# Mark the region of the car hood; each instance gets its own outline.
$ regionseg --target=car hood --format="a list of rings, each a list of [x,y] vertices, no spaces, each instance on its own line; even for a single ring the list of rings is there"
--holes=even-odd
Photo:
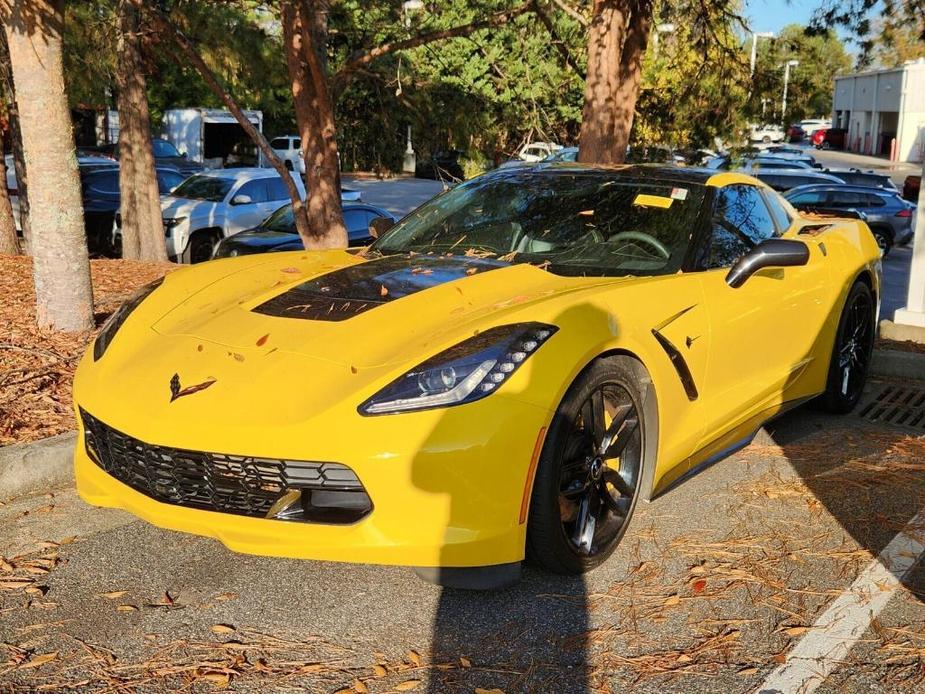
[[[494,324],[524,320],[522,312],[558,294],[615,280],[560,277],[530,265],[456,256],[399,255],[367,259],[360,254],[338,251],[310,253],[298,251],[212,261],[206,274],[214,276],[222,271],[228,273],[195,290],[186,282],[173,283],[171,276],[152,298],[160,295],[167,311],[152,323],[155,331],[166,336],[185,336],[227,347],[230,352],[281,350],[352,367],[369,367],[421,359]],[[545,311],[531,311],[528,320],[542,320]]]
[[[203,215],[207,215],[215,211],[220,203],[182,198],[178,198],[168,195],[161,197],[161,205],[163,217],[168,218],[180,217],[184,216],[189,217],[195,215],[199,216]]]

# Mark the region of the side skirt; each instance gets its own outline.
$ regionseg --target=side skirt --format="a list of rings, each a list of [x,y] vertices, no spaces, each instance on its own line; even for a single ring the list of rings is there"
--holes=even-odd
[[[656,487],[648,500],[656,498],[674,489],[682,483],[718,462],[732,455],[750,444],[762,427],[786,413],[815,398],[815,395],[788,401],[775,408],[773,412],[750,429],[746,429],[747,433],[720,450],[708,456],[700,462],[696,463],[673,479],[671,474],[680,467],[700,458],[704,451],[708,450],[721,440],[730,436],[729,434],[718,437],[702,447],[679,465],[666,473],[663,477],[671,480],[663,486]]]

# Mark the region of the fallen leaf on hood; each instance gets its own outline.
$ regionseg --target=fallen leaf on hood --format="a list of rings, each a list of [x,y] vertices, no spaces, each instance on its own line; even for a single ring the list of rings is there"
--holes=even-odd
[[[290,273],[296,273],[296,274],[301,272],[298,268],[294,267],[286,267],[281,269],[281,272]]]
[[[267,341],[269,337],[269,334],[265,334],[257,340],[256,344],[259,348],[259,346],[263,346]]]

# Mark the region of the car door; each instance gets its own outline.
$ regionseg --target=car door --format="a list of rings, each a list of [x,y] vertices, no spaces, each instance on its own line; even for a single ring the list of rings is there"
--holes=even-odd
[[[262,178],[245,182],[235,191],[230,194],[228,206],[226,213],[226,225],[225,232],[226,236],[258,226],[270,213],[265,213],[268,201],[267,180]],[[235,199],[246,195],[250,200],[245,203],[234,203]]]
[[[750,434],[752,427],[772,409],[785,401],[800,397],[813,389],[804,378],[820,352],[815,348],[830,308],[826,304],[829,273],[823,245],[806,236],[811,258],[805,267],[765,268],[757,272],[737,289],[726,284],[726,275],[735,262],[762,241],[780,235],[795,237],[795,232],[782,227],[790,221],[777,210],[777,224],[764,196],[777,196],[775,192],[744,184],[724,187],[715,196],[710,236],[697,262],[703,271],[700,275],[710,320],[711,346],[704,391],[707,424],[702,447],[728,434]]]

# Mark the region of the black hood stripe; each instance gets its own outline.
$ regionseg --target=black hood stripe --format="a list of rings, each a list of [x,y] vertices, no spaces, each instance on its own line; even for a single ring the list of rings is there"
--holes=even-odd
[[[435,256],[414,254],[389,256],[342,268],[302,283],[255,307],[254,312],[272,316],[331,321],[345,320],[376,307],[439,285],[479,273],[509,266],[507,262],[463,256]]]

